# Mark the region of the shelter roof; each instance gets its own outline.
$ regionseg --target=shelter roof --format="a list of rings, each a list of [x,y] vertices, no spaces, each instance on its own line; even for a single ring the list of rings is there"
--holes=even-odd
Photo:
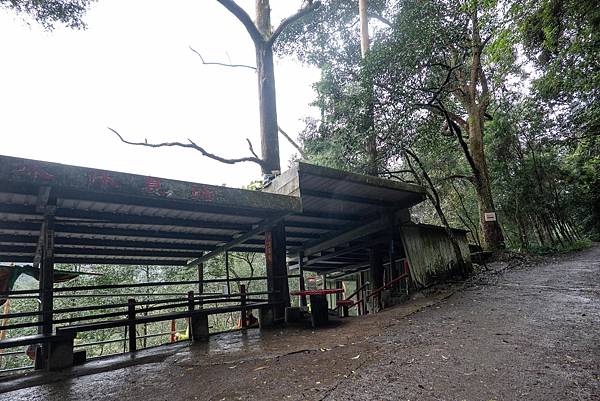
[[[210,251],[253,229],[269,218],[301,211],[301,203],[298,198],[266,193],[103,170],[4,156],[0,156],[0,262],[34,262],[44,213],[51,209],[55,217],[55,263],[183,265],[204,251]],[[263,251],[264,241],[259,235],[238,246],[233,250]],[[290,239],[291,246],[295,244],[293,235]]]
[[[288,246],[291,266],[296,266],[300,254],[304,256],[306,270],[326,272],[361,268],[368,264],[368,248],[389,241],[389,232],[390,224],[408,220],[408,208],[425,200],[425,190],[421,186],[319,166],[303,162],[299,163],[275,179],[265,190],[272,193],[296,196],[302,200],[302,212],[286,216],[285,221],[287,230],[305,235],[318,234],[313,238],[300,239],[302,246]],[[320,229],[308,227],[312,222],[320,224]],[[290,223],[297,224],[297,228],[290,227]]]
[[[287,253],[293,258],[301,254],[312,260],[309,264],[313,270],[356,266],[356,262],[365,263],[367,246],[384,241],[391,222],[399,219],[399,215],[425,198],[424,189],[419,186],[317,166],[301,162],[278,177],[263,191],[252,191],[103,170],[4,156],[0,156],[0,262],[37,262],[40,256],[40,235],[45,213],[54,214],[55,263],[111,264],[184,265],[208,252],[210,257],[220,250],[264,252],[264,229],[274,222],[285,221]]]

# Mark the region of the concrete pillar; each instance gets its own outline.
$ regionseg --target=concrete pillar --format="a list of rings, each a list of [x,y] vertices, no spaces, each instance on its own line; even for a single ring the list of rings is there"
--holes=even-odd
[[[40,297],[40,308],[42,313],[40,317],[42,324],[39,328],[39,332],[44,335],[49,336],[53,334],[53,290],[54,258],[54,207],[47,206],[40,234],[42,238],[42,246],[39,283]],[[38,365],[48,368],[48,361],[50,357],[50,346],[48,342],[42,344],[42,363]]]
[[[55,340],[49,343],[49,356],[47,362],[47,370],[54,371],[69,368],[73,366],[74,358],[74,335],[63,335],[59,340]]]
[[[209,333],[208,314],[204,313],[196,313],[190,318],[191,322],[190,329],[191,333],[191,338],[193,342],[209,342]]]
[[[303,261],[304,256],[303,252],[300,252],[298,258],[299,276],[299,287],[300,291],[305,291],[306,287],[305,288],[304,271],[304,259]],[[300,304],[303,308],[307,306],[307,299],[305,295],[300,296]]]
[[[278,322],[283,322],[285,317],[285,307],[290,305],[290,299],[286,258],[286,244],[285,227],[283,223],[279,223],[265,233],[265,253],[267,280],[268,291],[271,292],[268,297],[270,303],[277,304],[273,307],[271,319],[265,319],[264,324],[272,324]]]
[[[370,269],[369,271],[370,293],[372,293],[383,286],[383,274],[384,272],[382,260],[382,250],[375,248],[371,248],[373,249],[369,249]],[[380,295],[379,293],[378,295],[372,296],[368,304],[370,313],[378,312],[381,308]]]
[[[203,283],[204,277],[204,265],[203,263],[199,263],[197,267],[198,269],[198,282],[199,280],[198,289],[198,293],[200,297],[200,303],[198,306],[199,310],[203,308],[202,297],[201,297],[204,292],[204,281]],[[203,252],[201,252],[199,256],[203,256]]]

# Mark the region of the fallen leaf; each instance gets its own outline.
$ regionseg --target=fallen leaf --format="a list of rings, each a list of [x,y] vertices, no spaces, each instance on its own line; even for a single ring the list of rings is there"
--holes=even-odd
[[[254,370],[254,371],[258,371],[264,369],[266,369],[266,366],[261,366],[263,367],[259,367],[255,369]]]
[[[351,358],[351,359],[355,360],[360,358],[360,354],[356,356]]]

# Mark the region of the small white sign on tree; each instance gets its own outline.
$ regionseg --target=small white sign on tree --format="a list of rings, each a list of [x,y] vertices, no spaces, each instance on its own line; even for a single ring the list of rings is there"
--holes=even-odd
[[[484,213],[484,218],[486,222],[490,222],[497,221],[496,214],[495,212],[488,212]]]

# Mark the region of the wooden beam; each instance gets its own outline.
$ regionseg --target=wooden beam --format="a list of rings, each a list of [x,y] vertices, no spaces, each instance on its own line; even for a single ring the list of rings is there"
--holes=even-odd
[[[298,249],[290,250],[290,255],[296,255],[301,251],[303,251],[305,255],[309,256],[315,253],[344,244],[349,242],[377,232],[385,229],[390,226],[390,221],[389,217],[385,216],[369,223],[358,225],[344,232],[335,235],[329,238],[319,242],[315,242],[310,244],[303,249]]]
[[[178,201],[192,205],[196,211],[201,211],[204,207],[216,206],[223,208],[223,212],[227,214],[226,209],[244,211],[255,210],[269,212],[301,212],[301,202],[298,198],[247,190],[197,183],[97,169],[5,156],[0,156],[0,181],[21,185],[30,185],[38,187],[42,185],[51,185],[56,191],[56,195],[70,194],[87,195],[99,199],[101,193],[108,202],[119,203],[116,199],[122,196],[136,198],[138,202],[157,200],[163,201],[163,204],[174,204]]]
[[[399,191],[411,192],[416,194],[420,194],[424,197],[426,193],[424,187],[417,185],[405,183],[397,180],[391,180],[369,175],[364,175],[327,167],[319,166],[304,162],[298,162],[298,170],[300,175],[312,175],[330,178],[337,180],[366,185],[379,188],[386,188]]]
[[[258,235],[263,233],[271,227],[285,219],[285,215],[280,215],[265,220],[262,222],[255,228],[243,234],[229,242],[216,248],[216,249],[198,258],[192,260],[187,263],[187,265],[193,265],[203,263],[216,256],[237,246]]]
[[[366,205],[371,205],[375,206],[388,207],[400,206],[400,203],[393,202],[370,198],[366,198],[357,196],[340,194],[338,193],[321,191],[305,189],[301,191],[303,197],[306,196],[315,197],[325,199],[329,199]]]

